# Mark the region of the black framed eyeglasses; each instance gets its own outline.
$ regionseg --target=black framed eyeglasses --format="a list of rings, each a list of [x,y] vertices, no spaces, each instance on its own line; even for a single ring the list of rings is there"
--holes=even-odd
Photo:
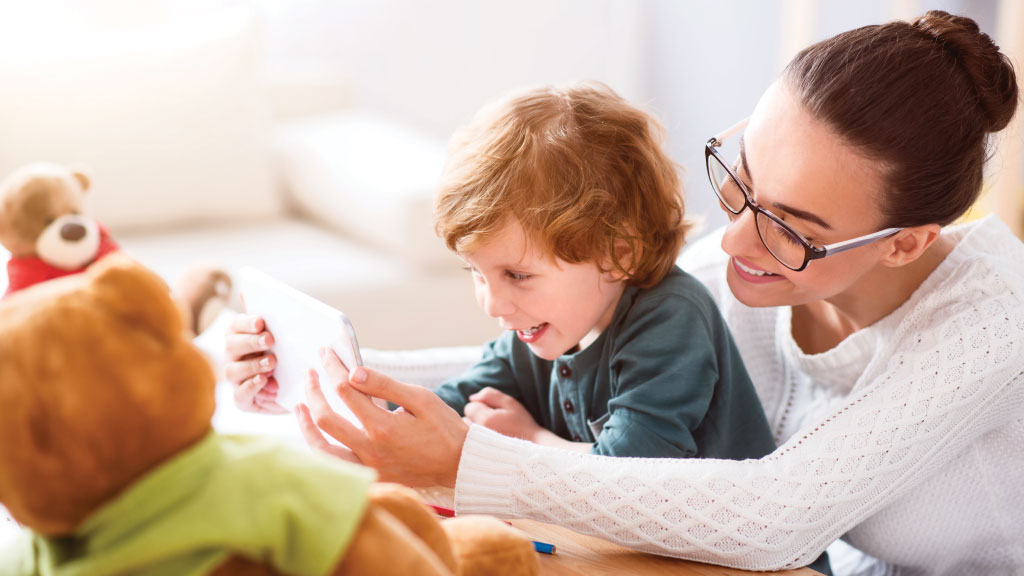
[[[745,129],[749,117],[708,140],[705,147],[706,169],[713,189],[724,209],[736,216],[749,207],[754,214],[755,223],[760,240],[771,255],[784,266],[794,271],[803,271],[810,261],[820,259],[866,245],[899,232],[904,228],[890,228],[848,240],[820,246],[815,246],[781,219],[759,205],[744,183],[739,179],[722,154],[721,149],[726,140]]]

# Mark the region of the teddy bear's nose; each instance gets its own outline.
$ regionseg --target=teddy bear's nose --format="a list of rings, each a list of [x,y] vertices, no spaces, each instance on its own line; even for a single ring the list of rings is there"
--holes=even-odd
[[[60,235],[62,239],[74,242],[82,239],[87,233],[86,229],[83,225],[76,223],[65,223],[60,230]]]

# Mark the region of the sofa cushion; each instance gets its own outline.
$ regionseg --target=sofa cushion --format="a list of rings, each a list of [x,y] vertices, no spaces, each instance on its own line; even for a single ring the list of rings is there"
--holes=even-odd
[[[334,114],[306,118],[283,125],[274,139],[284,186],[291,200],[302,213],[336,230],[398,257],[411,265],[428,267],[450,262],[452,258],[433,230],[433,198],[445,159],[445,144],[373,112],[362,110],[353,110]]]

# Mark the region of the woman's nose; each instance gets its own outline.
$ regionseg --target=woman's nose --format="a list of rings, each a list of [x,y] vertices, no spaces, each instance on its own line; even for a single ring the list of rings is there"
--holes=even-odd
[[[748,207],[737,215],[730,215],[730,221],[724,232],[721,244],[723,251],[732,256],[742,256],[750,259],[764,255],[766,249],[760,239],[756,227],[754,211]]]

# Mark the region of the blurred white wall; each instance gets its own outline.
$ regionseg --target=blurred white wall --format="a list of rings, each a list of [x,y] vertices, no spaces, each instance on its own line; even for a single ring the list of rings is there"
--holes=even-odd
[[[369,108],[443,140],[483,104],[521,86],[596,78],[658,115],[667,127],[669,153],[685,167],[691,215],[707,214],[709,226],[723,221],[705,183],[702,146],[708,136],[748,114],[760,95],[777,74],[794,39],[785,22],[793,20],[793,11],[809,11],[801,38],[820,39],[845,29],[940,8],[973,16],[988,33],[996,34],[997,0],[866,0],[854,3],[819,0],[733,0],[718,2],[679,0],[521,0],[513,2],[482,2],[475,0],[49,0],[0,0],[0,165],[4,172],[27,158],[48,158],[50,149],[66,153],[58,139],[73,141],[79,149],[125,137],[107,151],[144,156],[132,143],[164,150],[146,138],[159,132],[145,121],[162,115],[170,125],[182,106],[194,106],[205,96],[211,103],[208,110],[187,117],[195,125],[204,125],[206,145],[215,146],[218,135],[233,129],[232,141],[256,141],[259,135],[243,132],[261,121],[266,96],[248,76],[232,79],[198,61],[155,58],[155,42],[170,32],[178,45],[200,37],[211,13],[246,7],[258,21],[256,36],[261,39],[260,72],[276,97],[277,109],[296,114],[342,106]],[[154,165],[147,171],[140,167],[133,175],[140,183],[162,171],[186,186],[201,180],[166,171],[166,165]],[[242,162],[257,163],[258,155],[250,150],[227,159],[238,169]],[[250,217],[273,209],[273,201],[265,198],[260,209],[238,210]],[[168,84],[166,71],[147,75],[147,62],[178,75]],[[251,110],[234,124],[216,121],[239,113],[239,107]],[[200,152],[184,158],[197,165],[215,156]],[[100,174],[98,181],[112,183],[117,176]],[[211,162],[203,177],[216,173]],[[206,91],[189,90],[198,81]],[[193,136],[177,134],[179,142]],[[154,104],[156,89],[163,97]]]
[[[646,96],[644,3],[609,0],[522,0],[514,2],[481,2],[462,0],[342,0],[308,0],[297,2],[282,0],[258,0],[267,15],[269,76],[285,82],[320,76],[348,84],[352,104],[373,108],[399,117],[445,139],[456,126],[467,121],[480,106],[519,86],[587,78],[603,81],[627,97],[641,99]]]
[[[786,9],[811,9],[809,38],[811,42],[859,26],[915,16],[931,8],[973,16],[983,29],[994,35],[997,0],[866,0],[857,2],[732,0],[720,2],[681,0],[530,0],[510,2],[387,0],[258,0],[267,16],[268,68],[271,77],[287,82],[321,78],[347,86],[349,103],[381,110],[444,139],[486,102],[520,86],[596,78],[657,114],[667,128],[669,153],[685,168],[689,213],[706,216],[706,228],[725,222],[705,183],[703,144],[710,135],[749,114],[763,91],[781,71],[787,39],[782,37]]]

